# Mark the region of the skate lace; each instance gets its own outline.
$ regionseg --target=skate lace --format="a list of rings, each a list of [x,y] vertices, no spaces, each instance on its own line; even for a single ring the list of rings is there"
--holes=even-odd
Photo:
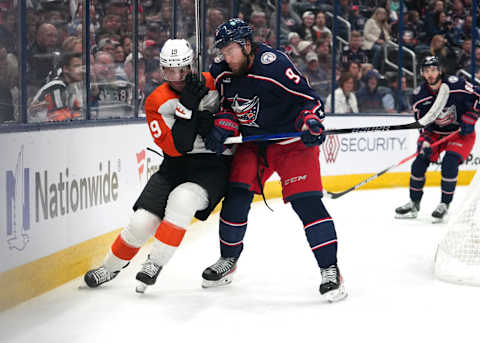
[[[220,258],[215,264],[210,267],[210,269],[211,269],[218,273],[223,273],[230,270],[234,265],[236,261],[236,258]]]
[[[101,267],[99,268],[93,272],[93,275],[98,283],[102,283],[106,281],[109,281],[111,278],[110,272],[104,267]]]
[[[159,272],[160,268],[161,267],[150,260],[148,260],[142,264],[142,268],[141,272],[146,274],[151,277],[153,277]]]
[[[337,269],[335,265],[333,265],[329,267],[324,269],[321,269],[322,281],[322,283],[326,283],[331,282],[336,284],[338,282],[337,279]]]

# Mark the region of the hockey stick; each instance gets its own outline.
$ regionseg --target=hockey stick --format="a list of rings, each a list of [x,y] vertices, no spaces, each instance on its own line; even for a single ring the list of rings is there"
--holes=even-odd
[[[201,72],[201,65],[202,67],[201,60],[202,53],[201,48],[201,37],[200,24],[201,26],[200,19],[200,1],[202,0],[195,0],[195,21],[196,31],[195,35],[196,43],[196,60],[197,72],[200,76]]]
[[[327,198],[336,199],[350,192],[359,188],[369,182],[376,179],[390,170],[397,167],[411,159],[419,155],[419,152],[415,152],[417,153],[412,154],[398,162],[384,169],[378,173],[369,177],[361,182],[351,187],[344,191],[336,193],[327,191],[326,196]],[[457,134],[458,131],[455,131],[430,145],[431,149],[445,142]]]
[[[429,111],[420,120],[408,124],[392,125],[365,127],[349,128],[325,130],[323,134],[327,135],[373,132],[390,131],[422,128],[431,123],[436,119],[446,104],[448,100],[450,90],[447,84],[442,84],[440,88],[436,99]],[[269,134],[242,137],[244,136],[228,137],[224,144],[244,143],[242,142],[277,140],[289,138],[300,137],[303,132],[293,132],[289,133]]]

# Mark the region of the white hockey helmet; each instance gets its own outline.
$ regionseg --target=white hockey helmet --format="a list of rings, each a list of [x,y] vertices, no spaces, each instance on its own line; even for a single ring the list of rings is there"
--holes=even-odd
[[[164,75],[164,79],[168,81],[179,81],[183,80],[186,74],[191,71],[194,53],[190,44],[184,39],[168,39],[163,46],[160,53],[160,63]],[[191,68],[184,68],[189,67]]]

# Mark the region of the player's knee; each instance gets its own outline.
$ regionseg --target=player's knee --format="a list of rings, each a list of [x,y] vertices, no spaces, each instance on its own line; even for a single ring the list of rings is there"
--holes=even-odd
[[[222,218],[236,222],[237,221],[242,221],[246,219],[250,210],[252,200],[253,200],[254,193],[250,190],[238,187],[228,187],[227,194],[222,204],[221,216]]]
[[[307,196],[295,199],[291,201],[291,205],[294,210],[304,223],[309,223],[316,220],[331,217],[324,205],[321,196]]]
[[[186,182],[173,189],[168,198],[164,219],[176,225],[186,229],[193,218],[195,212],[206,209],[209,203],[207,191],[199,185],[191,182]]]
[[[445,177],[449,178],[456,177],[458,174],[458,170],[459,166],[462,162],[462,159],[458,154],[450,152],[447,152],[444,157],[442,161],[442,165],[441,172],[443,177]]]
[[[139,247],[143,245],[154,233],[156,229],[160,224],[161,220],[158,216],[144,209],[139,209],[134,212],[126,229],[121,232],[122,239],[128,244],[135,247]]]
[[[422,158],[416,158],[412,164],[411,171],[411,173],[415,176],[420,177],[424,176],[425,173],[428,167],[430,162],[429,161]]]

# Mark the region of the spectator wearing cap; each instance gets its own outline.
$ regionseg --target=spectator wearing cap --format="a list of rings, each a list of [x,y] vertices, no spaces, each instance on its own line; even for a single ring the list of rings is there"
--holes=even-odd
[[[305,58],[306,62],[306,66],[301,69],[304,76],[308,79],[311,86],[323,99],[329,94],[330,90],[330,85],[329,78],[326,71],[321,68],[319,62],[317,54],[313,51],[311,51],[306,54]]]
[[[366,74],[365,81],[366,83],[356,94],[360,112],[375,113],[381,113],[386,111],[383,105],[383,98],[385,94],[379,90],[378,84],[380,76],[375,70],[371,70]]]
[[[288,45],[288,34],[291,32],[296,32],[296,28],[301,22],[300,18],[291,7],[290,0],[282,0],[281,6],[280,25],[280,42],[282,46]],[[276,27],[276,12],[273,12],[270,18],[270,23],[269,27]]]
[[[358,5],[353,5],[350,12],[349,21],[351,25],[351,30],[353,31],[357,31],[362,32],[364,28],[366,22],[366,18],[360,13],[360,10]]]
[[[103,51],[107,52],[111,55],[113,55],[116,47],[120,45],[121,44],[117,41],[109,38],[103,38],[98,42],[97,47],[98,51]]]
[[[147,80],[149,74],[158,69],[159,69],[160,65],[160,60],[159,55],[158,46],[155,41],[151,40],[145,40],[143,43],[143,55],[145,66],[145,72],[147,76]]]
[[[354,92],[353,93],[355,80],[353,75],[347,72],[341,74],[338,82],[339,86],[334,92],[335,98],[335,113],[358,113],[358,106],[357,99]],[[331,94],[329,94],[325,102],[325,112],[331,112],[332,109],[331,104]]]
[[[291,59],[295,62],[296,59],[301,58],[301,56],[298,50],[298,45],[301,40],[299,34],[295,32],[290,32],[288,35],[288,44],[285,49],[285,52],[289,57]]]
[[[327,27],[326,26],[326,22],[325,13],[321,11],[318,11],[315,17],[315,23],[313,27],[314,30],[316,35],[316,41],[322,37],[323,36],[327,35],[331,36],[332,35],[331,30]]]
[[[303,13],[302,18],[302,22],[295,31],[299,33],[301,39],[308,41],[312,41],[312,42],[316,41],[317,36],[315,31],[313,27],[315,21],[315,17],[314,13],[310,11],[307,11]]]
[[[310,41],[302,40],[298,43],[297,48],[299,55],[300,53],[300,58],[296,59],[296,64],[299,69],[303,69],[305,66],[305,62],[306,62],[305,58],[307,53],[314,50],[314,46],[312,42]]]
[[[387,20],[387,13],[384,8],[378,7],[373,14],[367,21],[365,25],[364,32],[364,41],[363,45],[364,49],[370,51],[373,66],[377,69],[379,69],[381,65],[382,49],[386,41],[390,40],[390,27]]]
[[[344,46],[341,55],[341,61],[343,69],[347,69],[350,62],[355,61],[359,63],[359,64],[368,63],[368,57],[367,52],[362,48],[363,42],[363,37],[361,33],[357,31],[352,31],[350,39],[348,46]]]

